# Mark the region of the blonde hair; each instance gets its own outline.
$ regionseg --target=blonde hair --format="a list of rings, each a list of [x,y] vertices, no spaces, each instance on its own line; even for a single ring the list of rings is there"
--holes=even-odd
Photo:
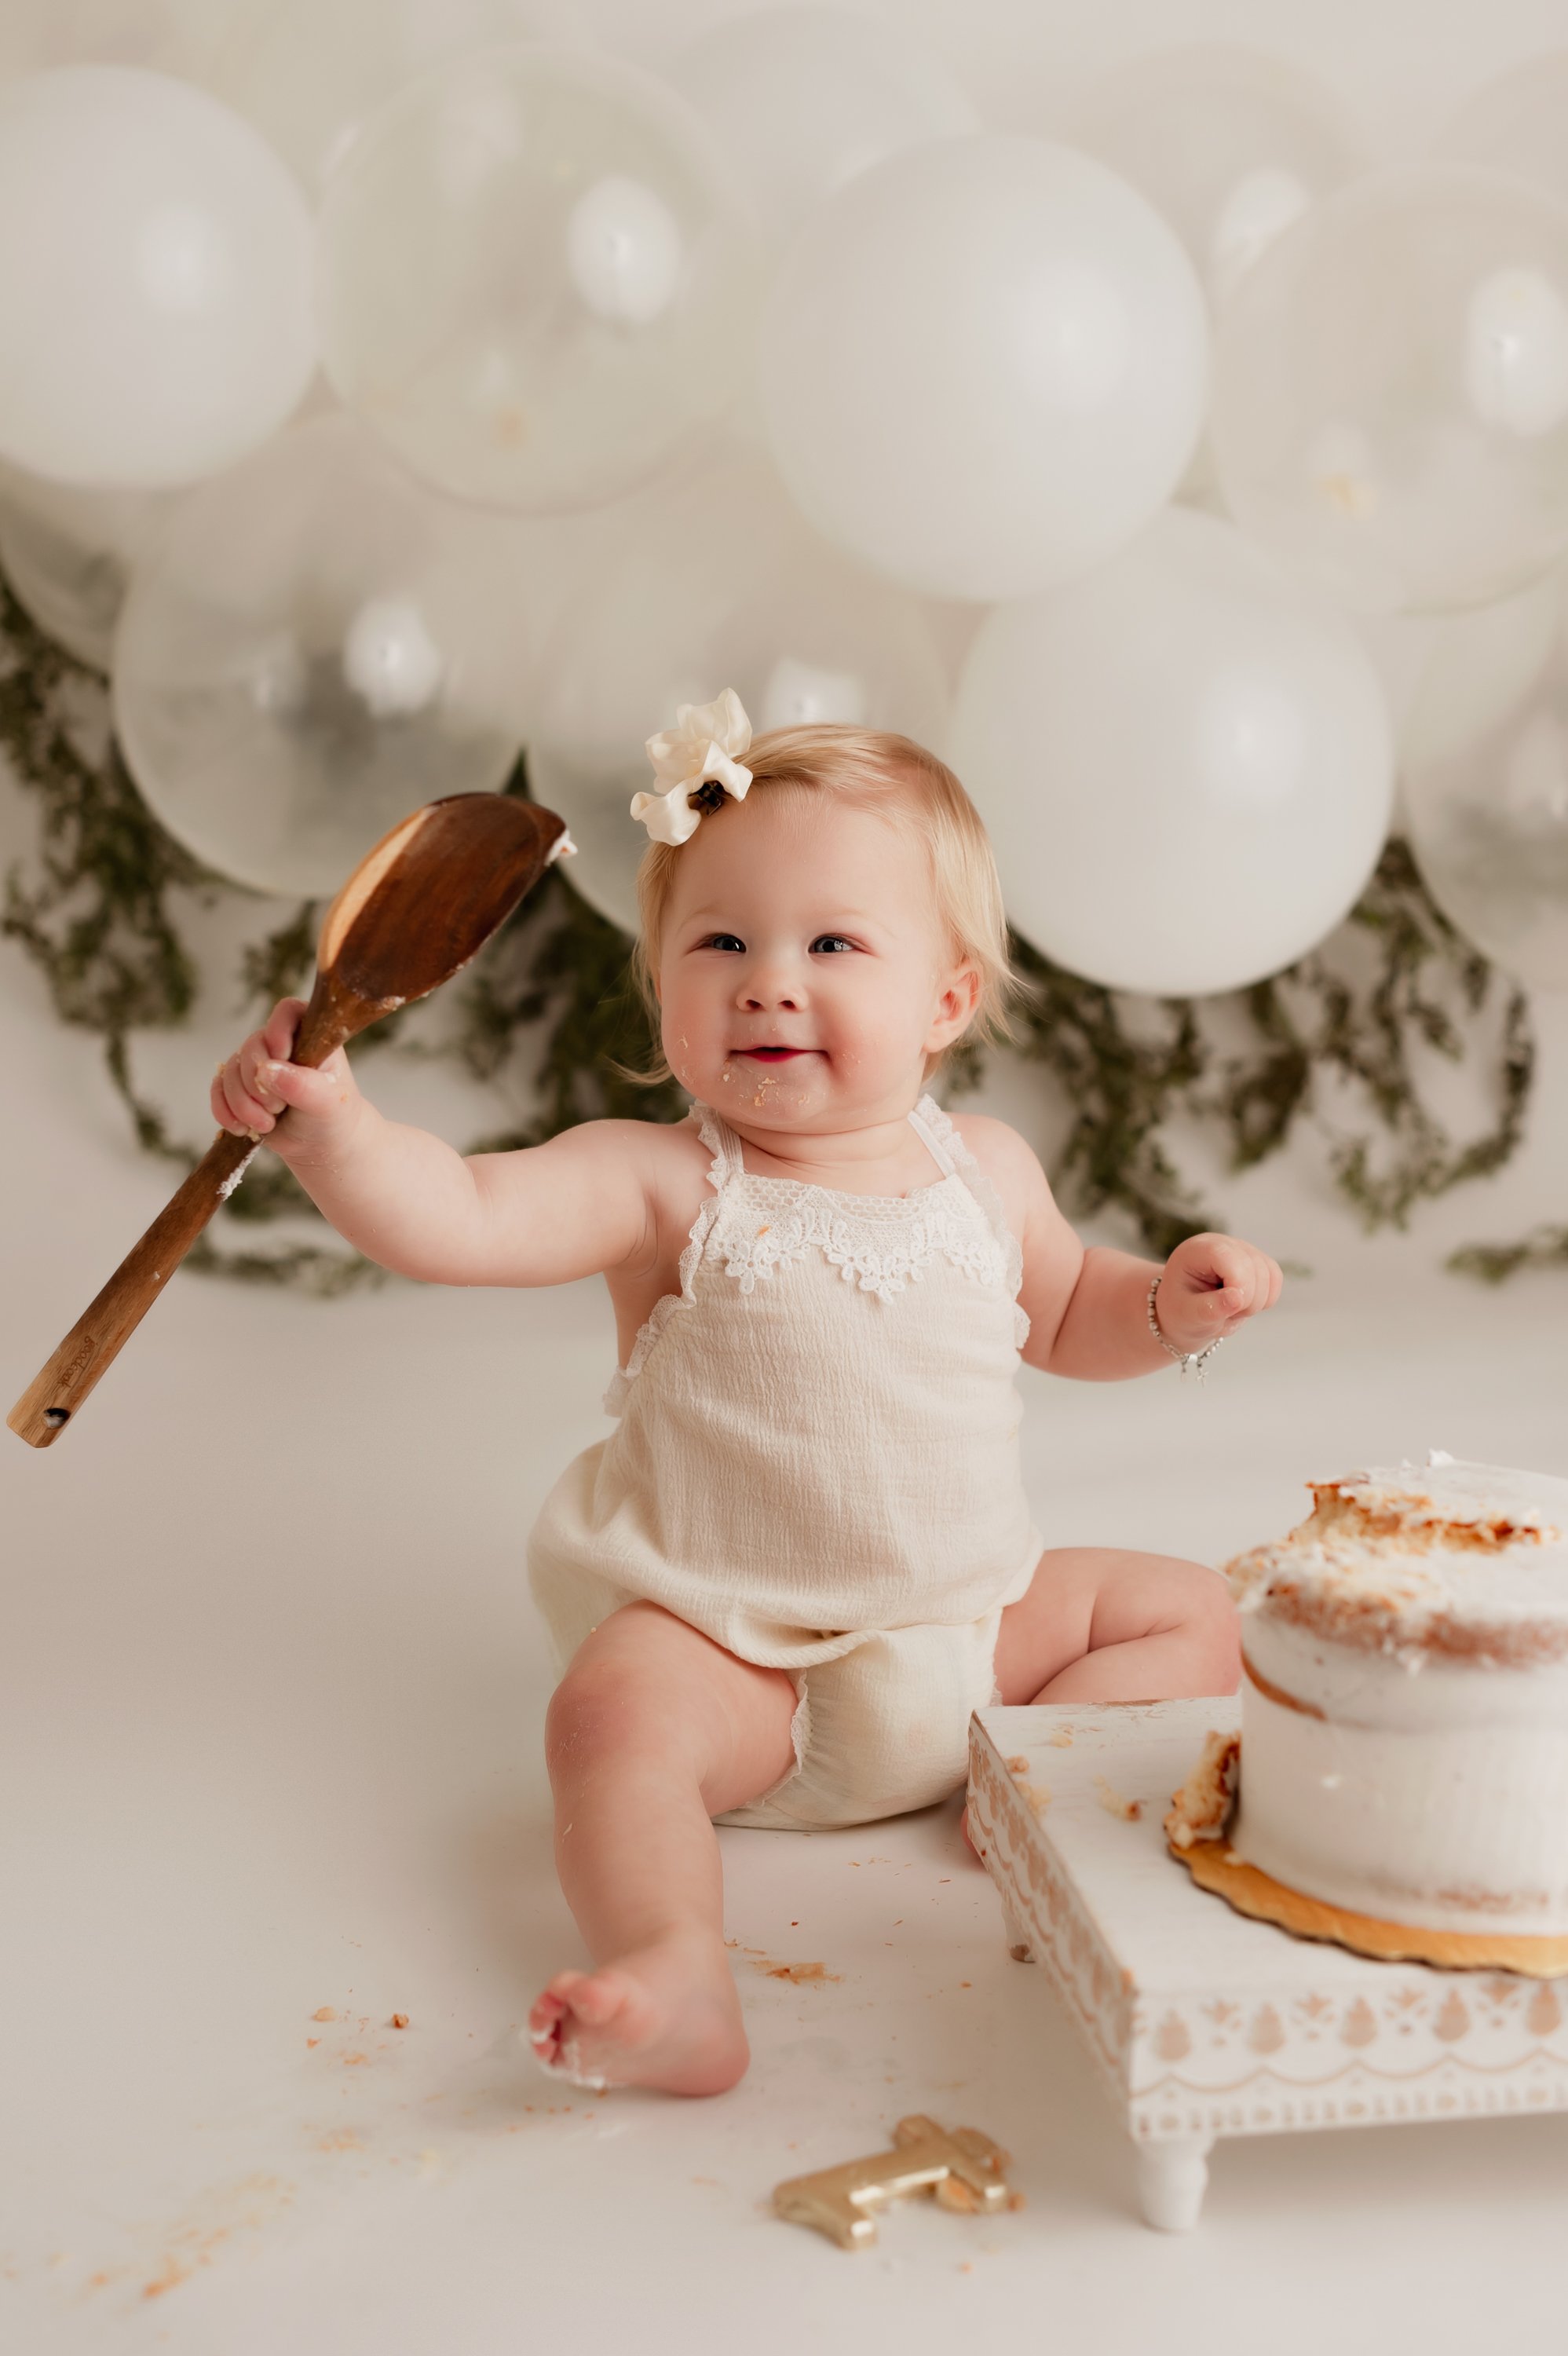
[[[1025,989],[1011,965],[1001,888],[992,848],[979,814],[956,776],[936,755],[906,736],[845,724],[816,723],[776,729],[755,738],[743,758],[752,776],[752,792],[832,793],[852,808],[869,810],[912,831],[928,848],[936,908],[957,959],[974,965],[980,977],[980,994],[963,1037],[994,1040],[1012,1037],[1010,1008]],[[643,855],[636,880],[641,930],[633,953],[633,976],[658,1037],[660,1009],[656,983],[663,931],[683,847],[653,841]],[[632,1076],[654,1084],[673,1076],[660,1048],[654,1069]],[[926,1077],[940,1067],[949,1049],[927,1058]],[[704,825],[723,815],[722,809],[704,818]]]

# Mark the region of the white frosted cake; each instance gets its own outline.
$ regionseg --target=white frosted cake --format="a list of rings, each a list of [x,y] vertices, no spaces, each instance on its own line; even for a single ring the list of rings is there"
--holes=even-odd
[[[1568,1934],[1568,1481],[1435,1456],[1424,1467],[1377,1468],[1312,1486],[1316,1511],[1284,1540],[1253,1550],[1228,1568],[1243,1622],[1244,1674],[1238,1807],[1226,1830],[1232,1853],[1293,1890],[1383,1922],[1467,1933]]]

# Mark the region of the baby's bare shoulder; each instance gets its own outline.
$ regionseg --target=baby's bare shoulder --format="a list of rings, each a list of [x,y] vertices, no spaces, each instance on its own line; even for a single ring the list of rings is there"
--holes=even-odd
[[[702,1193],[713,1156],[688,1117],[671,1122],[613,1118],[589,1122],[566,1134],[581,1141],[581,1151],[598,1162],[613,1162],[634,1173],[653,1206],[677,1212],[684,1205],[694,1205]],[[686,1210],[688,1224],[693,1211]]]
[[[1007,1173],[1045,1183],[1045,1174],[1035,1151],[1019,1132],[1003,1120],[983,1114],[970,1112],[948,1115],[964,1143],[988,1175],[997,1180]]]
[[[609,1118],[581,1122],[560,1131],[537,1151],[583,1171],[611,1171],[634,1177],[650,1195],[688,1185],[705,1174],[710,1157],[689,1119],[668,1122]]]
[[[1040,1159],[1025,1139],[1005,1121],[977,1112],[949,1116],[964,1144],[997,1190],[1014,1232],[1021,1236],[1031,1215],[1051,1205],[1051,1189]]]

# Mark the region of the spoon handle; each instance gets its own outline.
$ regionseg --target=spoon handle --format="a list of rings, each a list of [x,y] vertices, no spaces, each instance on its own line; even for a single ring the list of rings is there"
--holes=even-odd
[[[11,1430],[36,1448],[47,1447],[54,1441],[122,1348],[167,1280],[233,1187],[257,1148],[249,1138],[220,1130],[206,1155],[134,1246],[18,1400],[6,1420]]]

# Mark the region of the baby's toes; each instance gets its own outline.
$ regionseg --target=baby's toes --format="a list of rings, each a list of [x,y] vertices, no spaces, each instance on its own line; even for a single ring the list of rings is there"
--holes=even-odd
[[[580,1978],[571,1994],[571,2008],[585,2026],[603,2027],[623,2012],[635,1992],[624,1975],[611,1967]]]

